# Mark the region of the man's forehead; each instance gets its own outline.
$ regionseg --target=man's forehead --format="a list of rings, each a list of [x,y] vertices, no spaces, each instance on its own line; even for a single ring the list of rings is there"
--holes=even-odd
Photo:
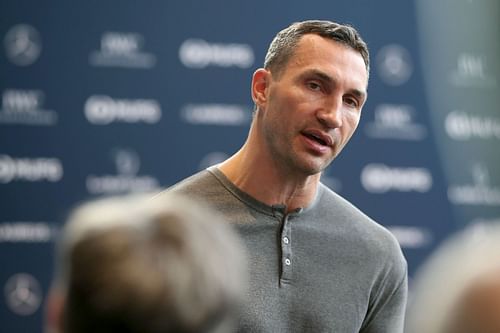
[[[312,55],[325,54],[349,54],[349,57],[353,56],[358,59],[366,71],[366,63],[361,53],[347,44],[343,42],[315,34],[305,34],[298,42],[294,51],[291,55],[290,60],[303,61],[307,61]]]
[[[301,76],[306,75],[316,76],[327,81],[333,81],[338,80],[338,76],[341,71],[345,73],[347,77],[361,94],[366,95],[368,83],[368,73],[362,56],[357,51],[342,43],[316,35],[308,34],[303,37],[295,51],[291,56],[284,70],[298,70]],[[331,44],[335,49],[327,47]]]

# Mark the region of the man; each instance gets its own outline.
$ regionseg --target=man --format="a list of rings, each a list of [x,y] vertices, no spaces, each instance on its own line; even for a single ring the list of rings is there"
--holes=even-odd
[[[238,152],[218,166],[211,167],[173,186],[168,192],[182,193],[197,197],[224,213],[227,219],[235,224],[246,243],[250,258],[250,291],[245,314],[240,323],[240,331],[259,332],[401,332],[407,292],[406,264],[396,240],[390,233],[321,183],[321,173],[343,149],[356,129],[367,94],[369,60],[367,47],[354,28],[327,21],[306,21],[293,24],[279,33],[272,42],[265,59],[264,67],[254,71],[251,88],[255,111],[247,140]]]
[[[172,195],[154,201],[133,197],[111,198],[89,203],[78,209],[64,230],[56,278],[48,300],[48,331],[62,333],[229,333],[234,331],[234,318],[244,292],[245,277],[243,248],[237,237],[219,217],[197,203]]]
[[[496,333],[500,332],[500,224],[491,222],[482,224],[474,224],[447,239],[429,258],[418,271],[412,289],[413,296],[408,308],[406,333]]]

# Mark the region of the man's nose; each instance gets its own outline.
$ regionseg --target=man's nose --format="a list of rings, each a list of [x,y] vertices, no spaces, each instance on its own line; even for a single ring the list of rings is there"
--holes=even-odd
[[[321,124],[329,128],[340,128],[342,125],[342,121],[343,103],[342,98],[333,98],[320,109],[317,113],[317,117]]]

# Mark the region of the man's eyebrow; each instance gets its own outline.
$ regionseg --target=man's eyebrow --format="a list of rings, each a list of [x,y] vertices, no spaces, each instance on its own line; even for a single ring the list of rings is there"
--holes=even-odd
[[[314,69],[310,69],[306,71],[305,71],[302,76],[304,77],[307,76],[313,76],[318,78],[319,79],[328,83],[334,83],[335,81],[331,76],[321,71]]]
[[[319,70],[315,69],[312,69],[305,71],[302,76],[304,77],[307,76],[313,76],[329,84],[334,84],[336,80],[334,78],[327,74]],[[355,89],[351,89],[350,92],[351,93],[355,96],[360,99],[366,99],[367,95],[367,92],[363,90]]]
[[[359,99],[366,99],[367,97],[367,92],[356,89],[352,89],[351,92],[351,93]]]

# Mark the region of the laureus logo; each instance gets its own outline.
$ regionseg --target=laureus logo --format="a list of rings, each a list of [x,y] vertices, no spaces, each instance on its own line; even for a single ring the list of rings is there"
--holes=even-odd
[[[97,175],[91,174],[87,176],[86,182],[88,193],[97,194],[114,194],[132,192],[145,192],[152,191],[159,188],[159,183],[157,179],[149,175],[139,175],[141,163],[139,155],[132,149],[121,148],[112,150],[110,154],[115,166],[116,172],[111,174]]]
[[[448,197],[451,203],[458,205],[481,206],[500,206],[500,187],[493,185],[493,181],[491,179],[490,172],[486,165],[482,163],[477,163],[472,166],[471,170],[472,182],[452,185],[448,187]]]

